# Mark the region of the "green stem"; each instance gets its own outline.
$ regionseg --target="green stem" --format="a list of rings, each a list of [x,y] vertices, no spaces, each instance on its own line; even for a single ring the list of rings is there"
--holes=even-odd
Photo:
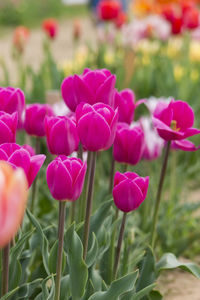
[[[55,293],[55,295],[54,300],[59,300],[60,298],[60,286],[61,280],[62,266],[63,250],[64,232],[65,219],[66,211],[66,201],[60,201],[59,204],[59,215],[58,234],[58,250],[57,259],[56,274]]]
[[[115,160],[113,154],[112,157],[111,168],[110,177],[109,190],[109,194],[113,193],[112,192],[114,179],[115,167]]]
[[[71,223],[72,224],[75,220],[75,216],[76,206],[76,202],[74,202],[76,201],[72,202],[71,207],[71,221],[70,219]]]
[[[83,148],[81,143],[79,143],[78,154],[78,159],[79,157],[82,161],[83,159]]]
[[[90,217],[92,209],[93,191],[94,185],[94,181],[96,165],[96,160],[97,152],[92,152],[91,155],[91,162],[89,179],[89,183],[87,199],[87,204],[85,216],[84,236],[83,247],[84,245],[83,259],[85,260],[86,258],[88,246],[89,233],[90,223]]]
[[[154,250],[155,242],[155,236],[157,224],[158,218],[158,214],[161,200],[161,196],[164,180],[166,172],[168,159],[170,150],[171,142],[172,141],[168,141],[167,146],[165,152],[163,163],[160,176],[160,179],[157,192],[155,207],[154,211],[152,227],[151,236],[151,245]]]
[[[118,240],[116,251],[114,266],[113,271],[113,279],[115,280],[117,276],[117,274],[119,263],[120,256],[122,243],[124,234],[125,226],[126,221],[127,213],[124,212],[121,225],[120,231],[119,235]]]
[[[9,243],[3,248],[2,253],[2,286],[1,293],[3,297],[7,292],[8,294],[9,282],[9,255],[10,247],[10,243]]]

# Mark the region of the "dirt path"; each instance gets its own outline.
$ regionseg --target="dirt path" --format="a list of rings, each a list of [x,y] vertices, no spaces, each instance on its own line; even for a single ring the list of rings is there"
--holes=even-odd
[[[159,280],[157,288],[163,292],[164,296],[164,300],[200,300],[200,281],[188,273],[180,271],[172,271],[170,272],[165,272]],[[57,39],[53,43],[53,53],[58,63],[60,63],[67,59],[72,58],[73,54],[73,47],[72,36],[73,20],[65,20],[60,23],[60,30]],[[43,58],[42,55],[42,43],[44,36],[43,32],[39,29],[37,29],[32,31],[25,53],[24,58],[26,62],[32,65],[34,69],[37,69]],[[3,58],[7,66],[13,82],[16,80],[15,70],[16,66],[11,57],[12,43],[12,31],[8,30],[0,39],[0,58]],[[81,42],[87,41],[88,42],[94,42],[96,38],[96,33],[92,21],[86,18],[80,20],[82,32]],[[199,191],[197,195],[198,200],[199,198]],[[0,77],[2,75],[0,69]]]

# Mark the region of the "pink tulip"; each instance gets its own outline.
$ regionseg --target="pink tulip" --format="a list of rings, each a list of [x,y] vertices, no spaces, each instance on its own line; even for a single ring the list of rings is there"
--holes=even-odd
[[[116,80],[116,76],[111,74],[109,70],[104,69],[92,71],[88,69],[85,69],[82,75],[77,75],[66,77],[62,83],[61,90],[62,96],[67,106],[73,111],[75,111],[78,104],[82,102],[88,103],[92,105],[98,102],[101,102],[106,104],[113,105],[114,95],[114,88]]]
[[[17,112],[13,113],[14,114],[9,114],[2,111],[0,111],[0,144],[2,144],[8,142],[15,142],[16,137],[16,133],[18,121],[18,117]]]
[[[21,147],[29,152],[30,156],[32,156],[36,154],[34,149],[29,145],[27,144],[22,145]]]
[[[26,110],[24,127],[27,133],[31,135],[35,135],[36,136],[41,137],[45,136],[44,121],[45,117],[48,116],[54,116],[54,114],[53,110],[50,105],[46,104],[42,104],[34,103],[36,104],[28,105],[26,109]]]
[[[31,156],[27,150],[26,150],[21,146],[17,144],[13,143],[6,143],[1,145],[0,146],[0,160],[6,161],[15,169],[19,167],[23,169],[27,178],[28,183],[30,187],[40,169],[43,164],[46,157],[45,155],[37,155]]]
[[[74,120],[73,119],[66,116],[60,116],[56,117],[46,117],[45,120],[45,128],[48,148],[51,153],[57,155],[70,155],[73,151],[77,150],[79,144],[79,140],[76,125]]]
[[[116,172],[114,179],[114,183],[113,194],[114,202],[118,209],[119,209],[124,212],[129,212],[137,209],[145,199],[146,198],[149,182],[149,177],[140,177],[137,173],[127,172],[123,174],[119,172]]]
[[[134,103],[135,99],[135,96],[133,91],[129,89],[125,89],[120,92],[115,91],[114,103],[114,107],[117,108],[118,106],[119,116],[119,122],[124,122],[129,124],[133,121],[134,117],[134,113],[136,106]]]
[[[144,134],[144,149],[143,153],[142,158],[149,160],[157,159],[162,154],[162,150],[164,146],[164,142],[162,138],[160,137],[159,136],[154,128],[152,128],[152,123],[151,118],[146,118],[144,117],[140,119],[140,124],[143,130]]]
[[[27,201],[28,191],[27,181],[24,173],[22,169],[13,170],[11,166],[5,162],[0,162],[0,248],[2,248],[10,242],[17,232],[19,228],[23,218]]]
[[[200,146],[197,146],[190,141],[188,140],[179,140],[177,141],[172,141],[171,147],[176,150],[180,150],[187,151],[191,152],[196,151],[200,149]]]
[[[48,187],[53,197],[57,200],[66,201],[66,200],[73,201],[77,200],[82,192],[84,181],[87,165],[77,158],[69,158],[65,156],[61,155],[55,159],[48,165],[46,174]]]
[[[116,132],[118,117],[118,112],[117,108],[115,111],[108,105],[100,103],[93,105],[81,103],[76,110],[76,117],[78,134],[81,142],[84,148],[90,151],[95,151],[104,150],[110,148],[114,141],[115,136]]]
[[[18,114],[18,128],[21,128],[23,123],[22,120],[22,115],[25,108],[25,97],[23,91],[18,88],[8,87],[6,88],[0,87],[0,110],[12,114],[13,112],[17,112]]]
[[[144,143],[144,134],[140,126],[136,125],[132,127],[125,123],[118,123],[116,135],[113,148],[113,155],[115,160],[122,163],[126,163],[134,165],[138,163],[141,158],[143,153]]]
[[[186,138],[200,133],[200,130],[192,127],[194,123],[194,113],[191,107],[187,103],[180,100],[174,101],[173,99],[169,104],[165,103],[158,103],[154,112],[153,122],[156,129],[158,133],[163,139],[167,141],[172,140],[181,140]]]

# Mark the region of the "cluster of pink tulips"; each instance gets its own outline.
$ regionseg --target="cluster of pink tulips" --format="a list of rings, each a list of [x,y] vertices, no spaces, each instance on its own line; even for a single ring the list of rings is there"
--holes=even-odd
[[[142,159],[152,160],[157,158],[161,155],[162,149],[166,146],[164,161],[155,207],[151,236],[152,247],[154,247],[156,226],[163,182],[170,148],[191,151],[200,149],[186,138],[200,133],[199,129],[193,128],[194,122],[194,114],[192,108],[184,101],[159,102],[149,118],[144,117],[134,122],[135,109],[145,100],[135,102],[135,95],[129,88],[119,92],[115,87],[116,77],[106,69],[93,71],[86,69],[82,75],[70,76],[63,81],[61,88],[61,93],[64,100],[71,112],[64,116],[57,116],[51,106],[46,104],[33,104],[25,106],[25,98],[23,93],[20,89],[8,88],[0,88],[0,160],[7,163],[0,163],[0,245],[5,251],[9,251],[8,245],[20,226],[23,217],[27,190],[34,181],[45,160],[45,155],[36,151],[29,145],[19,145],[15,143],[17,130],[24,130],[27,134],[35,137],[39,140],[46,136],[47,147],[50,153],[57,156],[47,167],[46,178],[49,189],[53,197],[59,201],[59,243],[57,261],[55,300],[59,300],[62,260],[62,254],[66,205],[67,201],[75,202],[81,195],[84,185],[86,186],[86,200],[83,240],[83,259],[86,259],[90,227],[90,217],[92,210],[93,193],[97,152],[107,151],[112,146],[110,190],[112,192],[115,206],[124,213],[118,241],[113,269],[113,278],[117,277],[121,246],[127,213],[137,209],[145,199],[148,191],[149,177],[141,177],[137,174],[127,170],[128,165],[136,165]],[[115,172],[115,162],[123,163],[125,167],[125,173]],[[87,152],[87,163],[83,161],[83,152]],[[78,152],[78,158],[74,157],[73,152]],[[3,292],[7,292],[6,283]]]

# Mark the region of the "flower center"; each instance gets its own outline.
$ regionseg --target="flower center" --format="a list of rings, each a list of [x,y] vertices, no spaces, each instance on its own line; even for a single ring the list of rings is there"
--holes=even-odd
[[[175,131],[179,131],[180,129],[181,128],[177,128],[177,121],[176,120],[172,120],[171,123],[170,128],[171,126],[171,129]]]

